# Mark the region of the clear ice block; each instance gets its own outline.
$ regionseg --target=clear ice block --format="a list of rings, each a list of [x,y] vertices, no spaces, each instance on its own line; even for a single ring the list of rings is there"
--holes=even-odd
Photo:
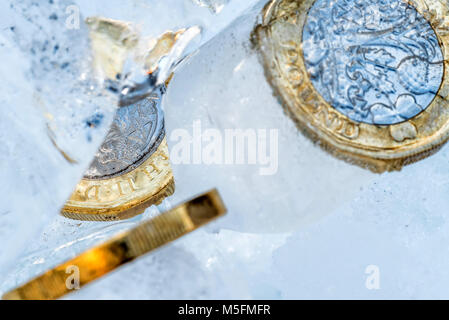
[[[0,120],[1,125],[15,130],[0,130],[1,140],[14,142],[6,152],[7,170],[2,170],[3,179],[17,185],[2,186],[2,197],[10,202],[5,211],[6,219],[0,230],[0,239],[7,239],[8,252],[0,252],[0,263],[8,261],[17,265],[6,277],[6,268],[0,269],[2,279],[7,278],[0,287],[1,292],[19,284],[122,230],[130,228],[142,219],[216,185],[222,194],[229,211],[228,217],[186,239],[184,244],[171,245],[155,256],[147,256],[79,292],[81,297],[125,298],[116,292],[135,291],[135,297],[200,298],[249,297],[276,295],[276,288],[269,283],[264,287],[251,282],[254,278],[246,279],[255,269],[243,267],[245,263],[261,263],[255,258],[247,257],[252,252],[267,252],[261,265],[268,268],[271,263],[271,253],[285,241],[286,235],[331,212],[350,198],[363,185],[372,180],[373,174],[330,157],[302,136],[282,110],[263,74],[263,68],[250,44],[250,35],[264,1],[180,1],[98,1],[76,0],[82,16],[99,16],[131,22],[140,29],[141,39],[156,40],[168,30],[175,31],[197,27],[201,32],[161,61],[164,68],[156,81],[162,82],[181,61],[186,60],[185,65],[177,68],[164,103],[168,139],[172,152],[178,142],[176,132],[193,133],[200,127],[200,140],[206,129],[215,129],[222,133],[229,129],[254,130],[269,140],[273,128],[275,144],[266,146],[278,156],[270,162],[251,164],[206,164],[192,156],[191,163],[181,163],[175,154],[171,154],[177,183],[176,193],[159,208],[149,208],[145,215],[121,223],[73,222],[56,215],[86,168],[112,120],[117,96],[107,97],[108,91],[100,86],[93,86],[94,91],[104,96],[98,106],[83,102],[83,117],[60,109],[59,99],[71,97],[69,88],[85,102],[84,97],[70,81],[51,70],[44,78],[28,81],[29,71],[38,60],[29,56],[28,45],[18,44],[31,36],[7,37],[9,45],[0,56],[16,64],[2,67],[7,75],[18,66],[10,84],[1,90],[11,90],[5,95],[10,101],[6,119]],[[34,108],[32,91],[40,84],[51,84],[44,95],[55,114],[60,115],[62,128],[72,134],[59,135],[58,146],[69,147],[59,150],[45,138],[46,118]],[[74,45],[73,39],[87,40],[87,30],[81,21],[82,34],[60,28],[62,38]],[[42,12],[36,19],[51,30],[45,34],[52,38],[53,26],[46,20],[55,21]],[[87,126],[72,132],[80,119],[88,119]],[[74,55],[70,52],[67,56],[85,61],[87,54]],[[251,235],[246,232],[271,232],[279,235]],[[189,280],[179,276],[186,270],[192,270]],[[13,121],[25,121],[21,127],[26,129],[22,133]],[[142,286],[144,282],[155,288],[148,293]],[[85,76],[90,79],[90,69],[81,69]],[[237,259],[233,253],[236,249],[244,257]],[[59,2],[61,17],[66,2]],[[13,24],[12,20],[2,22],[6,28]],[[23,195],[29,195],[30,201],[23,201]],[[46,3],[42,9],[33,8],[49,12]],[[171,288],[181,290],[176,296]],[[22,107],[25,115],[16,114]],[[10,191],[22,192],[14,197]],[[76,165],[65,158],[77,160]],[[98,292],[110,292],[101,297]],[[22,18],[19,10],[15,19]],[[33,236],[43,229],[40,237]],[[22,180],[11,178],[18,175]]]
[[[335,159],[304,137],[285,113],[265,78],[263,67],[250,43],[251,33],[262,8],[258,5],[206,45],[175,74],[167,92],[165,107],[167,137],[174,174],[177,180],[177,189],[173,199],[181,199],[192,193],[203,191],[212,185],[219,187],[230,213],[220,223],[221,227],[246,232],[291,232],[331,212],[350,199],[361,187],[373,179],[375,175],[368,171]],[[251,163],[251,146],[245,145],[245,161],[237,162],[237,141],[228,151],[226,141],[226,133],[236,129],[246,131],[245,141],[260,139],[256,144],[251,144],[256,154]],[[206,151],[215,143],[222,157],[208,159]],[[187,144],[191,153],[184,159],[185,152],[182,147]],[[233,160],[226,163],[226,156],[234,150]],[[272,155],[271,160],[266,162],[260,151],[266,156]],[[210,139],[214,133],[220,137]]]
[[[107,87],[107,74],[98,74],[92,66],[94,61],[90,44],[88,27],[84,21],[86,17],[101,16],[106,18],[123,20],[138,29],[141,43],[139,50],[151,50],[159,38],[171,31],[183,33],[179,41],[157,62],[159,69],[154,84],[162,83],[180,62],[220,32],[239,16],[259,1],[223,1],[216,7],[217,1],[208,1],[207,6],[190,1],[136,1],[124,3],[120,1],[62,1],[39,2],[25,0],[21,1],[5,1],[0,4],[2,15],[0,41],[0,56],[4,62],[0,67],[4,80],[0,90],[3,115],[0,121],[0,146],[2,159],[1,178],[5,182],[0,188],[2,204],[1,211],[0,239],[4,248],[0,253],[0,282],[7,278],[0,292],[29,278],[49,267],[91,246],[95,242],[133,225],[139,220],[116,224],[77,223],[68,221],[58,216],[59,211],[88,166],[110,125],[121,97]],[[142,70],[142,65],[136,65],[133,57],[125,57],[123,69],[131,74],[130,79],[134,81],[148,81]],[[14,265],[19,268],[10,269]]]
[[[1,20],[0,49],[2,84],[0,88],[0,101],[2,113],[0,120],[0,151],[1,162],[0,179],[5,182],[0,185],[1,213],[0,239],[3,248],[0,252],[0,279],[4,276],[7,267],[13,264],[17,256],[22,254],[27,242],[34,238],[46,223],[55,217],[85,170],[108,128],[116,109],[117,99],[98,85],[90,65],[90,52],[87,29],[82,24],[78,30],[66,28],[65,16],[69,1],[42,2],[24,1],[4,1],[0,4]]]

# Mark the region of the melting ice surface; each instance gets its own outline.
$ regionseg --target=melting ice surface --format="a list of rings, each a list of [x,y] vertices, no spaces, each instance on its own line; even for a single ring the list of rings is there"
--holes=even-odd
[[[214,297],[233,298],[277,297],[279,293],[272,283],[258,282],[248,274],[269,275],[273,252],[284,244],[289,234],[300,227],[315,221],[352,197],[358,189],[372,179],[371,173],[335,159],[318,149],[298,132],[294,124],[283,112],[266,81],[256,53],[250,47],[250,35],[263,2],[240,18],[204,46],[178,70],[170,83],[164,103],[169,146],[173,149],[177,146],[176,130],[186,130],[192,134],[193,124],[200,121],[204,130],[213,128],[221,132],[230,128],[255,129],[278,129],[278,171],[270,175],[260,175],[259,166],[249,165],[216,165],[172,163],[177,185],[176,194],[157,208],[151,208],[141,217],[117,224],[107,225],[100,223],[72,222],[59,217],[47,225],[39,240],[34,242],[20,263],[21,267],[10,274],[0,290],[12,287],[34,275],[110,236],[119,230],[128,228],[143,219],[213,187],[218,187],[229,210],[228,216],[202,230],[183,239],[176,244],[140,260],[119,272],[79,292],[79,297],[124,298],[116,288],[123,287],[134,293],[127,298],[209,298]]]
[[[28,221],[46,226],[42,233],[29,242],[20,259],[12,260],[17,267],[1,276],[7,280],[0,285],[0,292],[16,285],[124,229],[210,187],[218,186],[229,209],[227,217],[123,268],[66,298],[71,299],[119,299],[284,298],[447,298],[449,255],[448,248],[449,222],[447,218],[449,183],[449,151],[447,147],[431,158],[405,168],[401,172],[374,177],[370,173],[333,159],[301,136],[271,94],[270,87],[263,80],[263,71],[248,41],[259,7],[251,14],[244,16],[207,44],[183,67],[179,69],[169,88],[165,108],[169,133],[180,128],[190,130],[193,121],[200,119],[205,128],[225,129],[236,126],[279,129],[279,171],[277,176],[259,177],[257,168],[249,166],[220,167],[214,166],[174,165],[178,186],[177,194],[158,207],[149,208],[144,215],[125,222],[109,224],[71,221],[56,215],[61,203],[54,199],[57,188],[49,189],[47,175],[24,191],[36,197],[31,201],[23,201],[23,197],[11,197],[12,192],[28,186],[10,178],[2,167],[2,178],[8,178],[9,187],[2,186],[2,204],[6,193],[17,210],[24,208],[31,211],[14,213],[28,222],[18,226],[16,219],[3,220],[17,225],[1,224],[1,240],[12,248],[10,254],[20,247],[12,246],[29,226]],[[8,90],[6,97],[22,108],[18,101],[27,101],[24,93],[19,97],[13,94],[26,87],[22,84],[28,70],[19,54],[23,51],[12,44],[0,53],[11,62],[8,66],[0,65],[1,70],[11,74],[10,67],[21,71],[25,76],[14,75],[2,90]],[[5,131],[0,130],[2,155],[6,147],[23,148],[22,156],[34,146],[41,146],[42,133],[36,128],[36,137],[6,132],[23,144],[4,144]],[[30,106],[27,118],[7,116],[8,121],[0,120],[2,126],[26,118],[32,123],[41,115]],[[367,278],[376,266],[380,273],[380,289],[367,289]],[[11,161],[6,164],[12,175],[28,171],[29,162],[17,156],[16,161],[22,170],[16,170]],[[41,160],[35,155],[33,163],[45,169],[53,156]],[[105,9],[125,12],[128,8],[117,2],[115,7]],[[58,174],[66,179],[68,164]],[[46,213],[52,220],[40,221]],[[56,180],[53,169],[48,176]],[[169,139],[171,149],[177,142]],[[83,174],[80,168],[74,176]],[[185,118],[176,117],[180,111]],[[200,8],[209,14],[209,8]]]
[[[5,182],[0,185],[0,238],[4,246],[0,252],[0,279],[4,276],[8,265],[14,264],[17,256],[23,253],[24,247],[49,220],[55,217],[85,169],[98,146],[112,119],[117,101],[98,86],[91,71],[87,29],[81,25],[79,30],[72,30],[65,27],[65,14],[69,1],[40,2],[32,1],[1,1],[0,46],[1,69],[0,102],[2,114],[0,118],[0,152],[1,162],[0,179]]]
[[[190,1],[126,1],[74,1],[58,0],[52,1],[13,0],[0,2],[0,50],[2,82],[0,88],[0,101],[2,113],[0,120],[0,150],[1,164],[0,177],[3,182],[0,187],[0,239],[3,248],[0,252],[0,282],[11,266],[17,263],[16,258],[24,253],[26,246],[59,211],[83,174],[109,127],[119,100],[100,85],[92,72],[88,30],[83,21],[85,17],[95,15],[128,21],[137,24],[148,41],[159,36],[166,31],[198,26],[203,34],[188,48],[193,51],[225,27],[256,1],[229,1],[227,8],[223,7],[219,14]],[[177,63],[190,52],[176,46],[177,51],[170,54],[166,69],[161,74],[166,76]]]

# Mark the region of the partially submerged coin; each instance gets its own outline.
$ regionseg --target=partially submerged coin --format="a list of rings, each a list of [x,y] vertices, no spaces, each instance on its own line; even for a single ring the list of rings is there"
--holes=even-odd
[[[164,121],[163,112],[160,106],[162,95],[166,88],[162,87],[149,96],[135,104],[118,109],[110,130],[81,182],[77,185],[75,190],[63,209],[62,214],[68,218],[84,220],[114,220],[128,218],[141,213],[149,206],[158,203],[174,192],[174,182],[169,161],[168,150],[165,138]]]
[[[1,299],[8,300],[44,300],[57,299],[73,291],[71,287],[67,285],[69,275],[67,271],[69,267],[77,267],[79,278],[79,285],[83,286],[97,279],[121,266],[170,242],[177,239],[194,230],[226,214],[226,209],[218,191],[214,189],[180,205],[150,220],[144,222],[132,229],[111,239],[104,243],[88,250],[76,257],[50,270],[21,286],[5,294]]]
[[[448,8],[446,1],[424,0],[410,2],[395,0],[273,0],[264,8],[262,24],[255,28],[254,41],[261,54],[267,78],[289,114],[303,132],[333,154],[340,158],[377,172],[397,170],[408,164],[428,156],[438,150],[449,139],[449,78],[447,64],[449,55]]]

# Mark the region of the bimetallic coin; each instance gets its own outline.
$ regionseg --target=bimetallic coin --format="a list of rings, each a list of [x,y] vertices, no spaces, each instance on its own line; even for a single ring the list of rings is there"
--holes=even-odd
[[[106,137],[89,168],[85,174],[85,179],[100,180],[109,179],[129,172],[133,170],[150,157],[157,149],[165,136],[163,112],[160,107],[161,95],[162,89],[133,105],[119,108],[109,131]]]
[[[285,109],[303,132],[338,157],[376,172],[399,170],[405,165],[426,157],[438,150],[449,139],[449,77],[447,65],[449,54],[449,32],[448,6],[445,1],[433,0],[408,1],[396,0],[274,0],[264,8],[262,24],[256,27],[253,40],[260,52],[267,78],[284,105]]]
[[[105,243],[95,247],[41,275],[27,283],[5,294],[2,298],[6,300],[45,300],[56,299],[73,291],[67,283],[71,274],[67,272],[68,268],[72,269],[76,267],[79,271],[79,285],[83,286],[125,264],[190,232],[218,218],[226,213],[226,209],[217,191],[212,190],[152,219],[142,223],[133,229],[113,238]]]
[[[148,206],[158,203],[174,192],[174,185],[165,138],[164,122],[163,113],[160,106],[162,95],[165,89],[162,87],[149,96],[135,104],[118,109],[117,113],[109,132],[86,173],[84,178],[79,184],[64,208],[62,214],[68,218],[84,220],[112,220],[129,218],[144,211]]]

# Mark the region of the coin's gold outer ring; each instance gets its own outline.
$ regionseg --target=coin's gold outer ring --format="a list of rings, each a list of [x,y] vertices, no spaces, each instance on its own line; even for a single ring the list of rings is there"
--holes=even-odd
[[[154,154],[137,168],[127,173],[117,177],[103,180],[96,180],[84,179],[77,185],[75,190],[66,204],[61,213],[65,217],[78,220],[101,221],[108,221],[126,219],[142,213],[145,209],[154,204],[158,204],[165,198],[173,194],[174,190],[174,180],[170,165],[166,140],[164,139]]]
[[[308,12],[315,0],[273,0],[265,6],[263,13],[263,23],[257,26],[253,34],[253,42],[259,50],[266,76],[276,94],[280,99],[286,112],[295,122],[300,130],[313,140],[319,142],[320,146],[337,157],[377,172],[400,170],[403,166],[426,157],[439,150],[449,137],[449,8],[443,1],[433,0],[423,0],[409,1],[430,23],[439,41],[444,58],[444,74],[441,86],[433,101],[423,112],[403,123],[382,126],[355,122],[336,110],[317,92],[309,78],[302,52],[302,32]]]
[[[79,271],[79,279],[81,287],[123,265],[202,226],[225,214],[226,209],[216,189],[214,189],[152,219],[142,223],[133,229],[115,237],[99,246],[94,247],[74,258],[52,269],[23,285],[5,294],[2,298],[9,300],[45,300],[56,299],[73,291],[67,285],[68,277],[72,275],[66,271],[76,266]]]

